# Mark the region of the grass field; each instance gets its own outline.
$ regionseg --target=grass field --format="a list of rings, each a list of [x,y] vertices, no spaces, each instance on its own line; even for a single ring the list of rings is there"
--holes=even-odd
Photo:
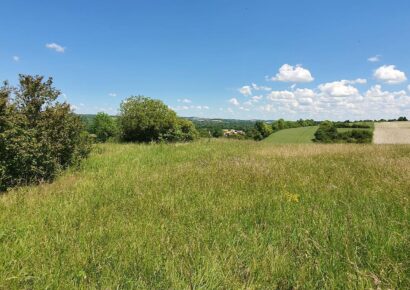
[[[280,289],[303,288],[335,289],[410,289],[410,199],[410,145],[389,145],[309,144],[273,146],[268,142],[213,140],[209,142],[171,145],[128,145],[114,144],[100,145],[78,171],[66,173],[53,183],[13,190],[0,197],[0,289],[142,288],[151,289],[219,288],[224,289]]]
[[[312,143],[312,139],[314,139],[314,134],[319,126],[312,126],[310,127],[304,127],[287,129],[281,130],[272,134],[264,140],[264,142],[276,144],[295,144]]]

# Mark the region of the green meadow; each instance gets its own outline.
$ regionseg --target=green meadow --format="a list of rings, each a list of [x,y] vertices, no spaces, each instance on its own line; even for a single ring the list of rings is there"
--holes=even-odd
[[[297,144],[312,143],[314,138],[314,134],[318,128],[318,126],[310,126],[308,127],[301,127],[297,128],[285,129],[278,131],[272,134],[265,139],[264,138],[264,142],[268,143],[277,144]]]
[[[273,145],[269,141],[261,142],[215,139],[186,144],[153,145],[121,144],[98,145],[80,168],[66,172],[53,183],[14,189],[0,196],[0,289],[124,289],[135,288],[158,289],[283,289],[306,288],[331,289],[410,289],[410,199],[410,145],[309,144]],[[314,128],[309,128],[304,139],[308,141]]]

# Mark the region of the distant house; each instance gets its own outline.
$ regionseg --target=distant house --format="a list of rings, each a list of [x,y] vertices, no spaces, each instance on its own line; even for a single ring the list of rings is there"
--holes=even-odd
[[[241,130],[227,129],[223,129],[223,135],[226,137],[242,135],[245,136],[245,132]]]

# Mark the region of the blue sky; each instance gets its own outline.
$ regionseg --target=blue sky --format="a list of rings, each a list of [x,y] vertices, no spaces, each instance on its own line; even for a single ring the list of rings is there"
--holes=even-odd
[[[38,1],[2,0],[0,24],[2,39],[0,46],[0,79],[16,83],[18,73],[52,76],[67,100],[78,113],[94,113],[102,110],[115,115],[121,101],[131,95],[141,94],[162,100],[180,115],[189,116],[253,119],[299,118],[334,119],[392,118],[401,115],[410,116],[410,87],[407,79],[410,72],[410,0],[304,1],[187,1]]]

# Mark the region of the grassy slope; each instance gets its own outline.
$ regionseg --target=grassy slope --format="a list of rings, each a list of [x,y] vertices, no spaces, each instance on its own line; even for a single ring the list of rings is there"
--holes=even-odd
[[[388,288],[405,289],[410,287],[409,262],[410,245],[409,241],[410,145],[387,146],[338,144],[332,145],[315,144],[275,146],[262,142],[214,140],[185,145],[101,145],[79,172],[67,173],[52,184],[14,190],[0,198],[0,288],[108,288],[187,288],[192,287],[215,288],[367,288]]]
[[[295,144],[308,143],[312,143],[312,139],[314,139],[314,134],[318,127],[316,126],[309,127],[305,127],[288,129],[281,130],[272,134],[263,141],[266,142],[276,144]]]

